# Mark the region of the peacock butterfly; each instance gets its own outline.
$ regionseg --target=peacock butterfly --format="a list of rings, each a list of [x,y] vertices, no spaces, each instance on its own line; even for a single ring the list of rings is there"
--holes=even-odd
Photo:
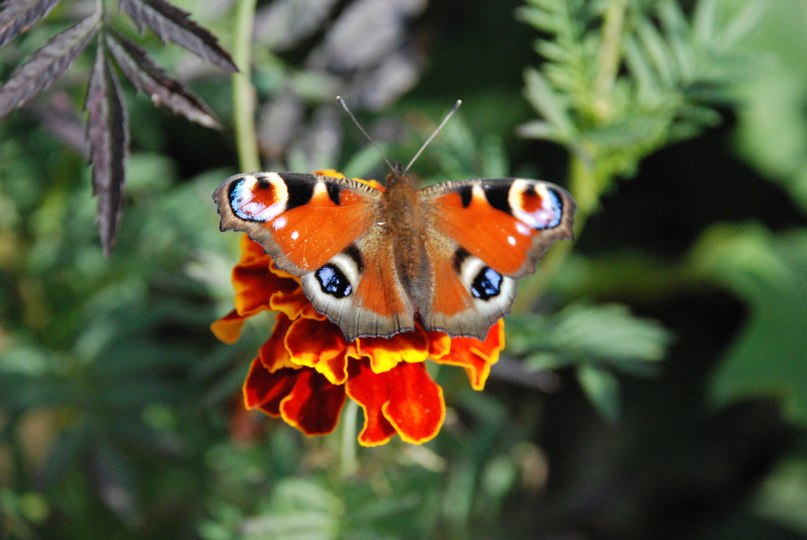
[[[417,318],[425,329],[443,331],[453,336],[474,336],[483,340],[494,322],[509,312],[515,296],[517,280],[532,272],[544,252],[557,239],[572,238],[575,203],[569,192],[549,182],[518,178],[479,179],[440,183],[418,190],[406,169],[394,163],[383,191],[353,179],[286,172],[259,172],[234,175],[224,181],[213,194],[221,219],[220,229],[243,231],[263,247],[280,269],[300,277],[303,291],[315,308],[340,327],[348,342],[362,336],[389,336],[414,329]]]

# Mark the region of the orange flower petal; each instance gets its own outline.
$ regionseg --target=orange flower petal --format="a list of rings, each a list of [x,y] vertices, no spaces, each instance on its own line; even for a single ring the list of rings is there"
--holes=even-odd
[[[280,403],[291,391],[294,385],[298,371],[290,368],[282,369],[272,373],[265,369],[259,359],[255,358],[252,362],[250,369],[243,386],[244,403],[247,409],[259,408],[264,412],[275,417],[280,416]]]
[[[238,313],[246,317],[251,316],[270,307],[270,296],[277,291],[289,293],[299,288],[299,280],[287,274],[281,275],[271,272],[272,261],[260,245],[252,241],[247,235],[243,235],[241,241],[242,257],[233,269],[232,280],[235,293],[235,306]]]
[[[355,358],[366,358],[370,360],[370,366],[375,373],[383,373],[389,371],[401,362],[424,362],[429,355],[430,343],[426,333],[419,325],[414,331],[396,334],[390,338],[358,338],[355,342]]]
[[[327,379],[311,369],[302,369],[297,371],[298,374],[291,392],[283,399],[280,405],[281,416],[289,424],[297,428],[307,435],[322,435],[330,433],[335,429],[345,400],[345,394],[344,387],[329,383]]]
[[[426,369],[425,363],[401,363],[389,372],[389,401],[382,406],[383,414],[395,428],[402,440],[415,444],[424,443],[436,436],[445,419],[445,406],[442,388],[432,380]]]
[[[303,292],[299,284],[294,287],[287,290],[281,289],[272,292],[269,298],[269,307],[273,310],[284,313],[293,320],[301,317],[318,320],[326,320],[325,316],[318,313]]]
[[[258,260],[264,261],[268,264],[271,260],[268,254],[266,254],[262,247],[257,243],[251,240],[248,234],[244,233],[241,237],[240,241],[241,255],[239,262],[239,264],[244,263],[249,263]]]
[[[373,372],[367,360],[352,360],[348,366],[349,377],[345,385],[345,389],[348,396],[360,405],[364,413],[364,424],[358,438],[359,443],[364,446],[376,446],[387,443],[396,432],[395,428],[383,415],[382,408],[389,398],[389,373],[378,374]]]
[[[325,376],[332,384],[344,384],[347,378],[347,359],[346,354],[347,344],[341,331],[338,327],[331,322],[300,318],[293,322],[286,334],[285,345],[291,356],[292,362],[298,365],[314,368],[318,372]]]
[[[428,357],[434,360],[438,360],[450,352],[452,345],[452,338],[446,333],[436,331],[432,331],[427,333],[429,345]]]
[[[482,390],[489,375],[491,366],[497,362],[501,351],[504,347],[504,323],[501,319],[492,326],[484,342],[475,338],[465,337],[453,338],[450,352],[441,358],[435,358],[435,361],[441,364],[454,365],[464,367],[469,378],[472,388],[476,390]]]
[[[217,339],[227,344],[233,344],[239,340],[244,323],[244,317],[238,315],[237,310],[233,310],[226,315],[215,321],[210,325],[210,329]]]

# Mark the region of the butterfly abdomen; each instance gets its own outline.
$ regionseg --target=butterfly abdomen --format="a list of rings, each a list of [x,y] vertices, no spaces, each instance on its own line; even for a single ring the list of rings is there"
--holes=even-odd
[[[430,294],[430,269],[424,241],[425,216],[418,193],[409,177],[394,173],[387,178],[388,188],[382,200],[382,206],[388,230],[387,238],[391,241],[395,268],[403,288],[415,306]]]

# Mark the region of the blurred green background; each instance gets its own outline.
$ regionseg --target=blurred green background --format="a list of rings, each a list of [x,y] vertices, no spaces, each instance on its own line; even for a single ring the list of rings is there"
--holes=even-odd
[[[211,106],[225,127],[215,132],[175,117],[123,84],[131,130],[124,212],[117,245],[108,259],[100,248],[80,110],[92,57],[82,57],[53,88],[0,123],[0,536],[11,538],[550,538],[807,538],[807,68],[807,3],[796,0],[751,1],[549,0],[450,3],[421,0],[279,0],[257,3],[253,55],[258,141],[266,170],[342,169],[348,175],[382,178],[385,166],[332,102],[341,93],[392,159],[406,162],[456,98],[465,105],[413,168],[426,179],[527,175],[569,186],[581,205],[575,245],[553,247],[534,279],[522,281],[518,311],[508,323],[508,347],[482,394],[472,391],[460,370],[439,370],[449,410],[441,435],[421,448],[394,441],[376,449],[354,448],[355,432],[309,440],[281,422],[242,412],[239,389],[250,360],[267,336],[271,320],[255,321],[235,347],[216,343],[207,326],[233,306],[229,273],[238,256],[238,235],[221,233],[210,194],[222,179],[240,170],[232,115],[238,101],[226,76],[148,32],[141,36],[109,5],[106,14]],[[0,73],[4,82],[19,63],[72,20],[82,3],[64,1],[41,23],[0,50]],[[237,2],[177,2],[229,49],[244,30],[234,17]]]

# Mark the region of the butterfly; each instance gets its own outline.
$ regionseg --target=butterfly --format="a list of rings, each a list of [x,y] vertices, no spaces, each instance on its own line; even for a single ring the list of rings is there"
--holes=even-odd
[[[442,331],[454,336],[473,336],[483,340],[494,323],[509,312],[515,297],[517,280],[533,272],[541,256],[556,239],[571,239],[576,202],[567,191],[549,182],[520,178],[480,179],[445,182],[420,189],[400,165],[395,163],[383,190],[349,178],[286,172],[260,172],[234,175],[225,180],[213,194],[221,219],[220,229],[242,231],[261,246],[279,268],[300,278],[303,291],[316,310],[338,325],[348,341],[367,336],[390,336],[415,329],[417,319],[426,330]]]

